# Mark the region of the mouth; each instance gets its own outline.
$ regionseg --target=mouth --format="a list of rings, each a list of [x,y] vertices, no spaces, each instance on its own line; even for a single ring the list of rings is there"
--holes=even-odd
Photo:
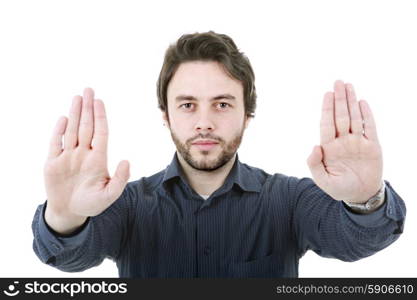
[[[207,151],[212,149],[218,145],[219,143],[215,141],[209,140],[199,140],[201,141],[197,141],[193,143],[192,142],[192,146],[194,146],[201,150]]]

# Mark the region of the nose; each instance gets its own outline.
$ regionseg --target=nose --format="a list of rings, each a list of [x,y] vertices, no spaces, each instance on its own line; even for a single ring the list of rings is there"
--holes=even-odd
[[[211,116],[210,112],[207,110],[203,111],[203,110],[199,113],[197,121],[195,125],[195,130],[200,133],[208,132],[212,132],[215,128],[215,126],[213,122],[213,116]]]

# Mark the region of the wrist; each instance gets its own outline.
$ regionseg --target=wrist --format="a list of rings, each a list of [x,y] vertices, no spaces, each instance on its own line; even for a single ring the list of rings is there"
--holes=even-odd
[[[65,214],[67,215],[58,214],[56,213],[46,205],[44,216],[45,223],[49,226],[52,230],[61,235],[68,235],[73,233],[83,225],[87,219],[87,217]]]
[[[376,194],[363,203],[354,203],[346,202],[344,201],[347,206],[354,212],[362,214],[372,213],[373,212],[380,208],[385,202],[385,183],[382,179],[382,185],[381,187]]]

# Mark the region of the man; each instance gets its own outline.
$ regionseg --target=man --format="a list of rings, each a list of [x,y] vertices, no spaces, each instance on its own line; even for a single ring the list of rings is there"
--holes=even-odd
[[[33,221],[34,250],[42,261],[63,271],[81,271],[99,264],[107,257],[116,261],[120,277],[298,277],[298,261],[309,248],[322,256],[354,261],[370,255],[394,242],[402,232],[406,211],[404,203],[388,182],[382,179],[383,161],[372,112],[365,101],[357,101],[352,85],[336,80],[333,91],[325,94],[323,103],[320,146],[315,146],[307,161],[313,178],[297,178],[277,173],[273,175],[240,162],[237,153],[245,129],[254,115],[256,104],[256,92],[253,72],[248,59],[238,49],[230,37],[212,32],[185,35],[168,48],[158,82],[158,99],[164,122],[171,134],[177,150],[170,165],[159,173],[128,183],[129,165],[127,161],[120,162],[112,178],[107,171],[107,122],[103,101],[95,99],[92,89],[85,89],[83,96],[74,97],[69,117],[59,118],[51,141],[50,151],[44,170],[48,202],[38,207]]]

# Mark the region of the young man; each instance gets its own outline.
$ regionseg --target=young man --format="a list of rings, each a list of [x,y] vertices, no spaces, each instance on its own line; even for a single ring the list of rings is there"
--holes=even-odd
[[[388,182],[382,179],[383,161],[372,112],[365,101],[357,101],[352,85],[336,80],[333,91],[325,94],[323,103],[320,146],[314,148],[308,160],[313,179],[287,176],[278,173],[273,175],[240,162],[237,154],[244,132],[255,112],[256,96],[253,71],[248,60],[238,49],[230,37],[212,32],[185,35],[168,48],[158,82],[158,97],[165,124],[170,131],[177,150],[171,163],[166,169],[152,176],[129,182],[129,164],[125,161],[120,162],[112,178],[107,171],[107,122],[103,101],[95,99],[92,89],[85,89],[83,96],[74,97],[69,119],[60,117],[51,140],[50,151],[44,170],[48,202],[38,207],[33,222],[34,250],[42,261],[63,271],[81,271],[99,264],[107,257],[116,261],[120,277],[298,277],[298,261],[309,248],[322,256],[352,261],[371,255],[393,243],[402,233],[406,210],[404,203]]]

